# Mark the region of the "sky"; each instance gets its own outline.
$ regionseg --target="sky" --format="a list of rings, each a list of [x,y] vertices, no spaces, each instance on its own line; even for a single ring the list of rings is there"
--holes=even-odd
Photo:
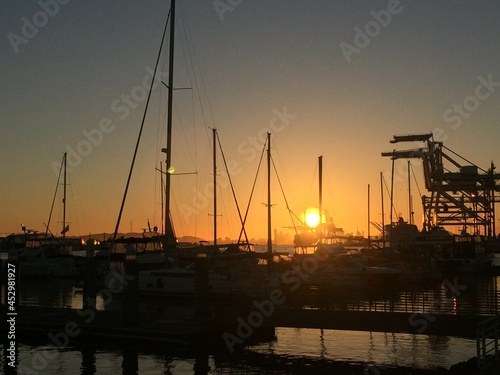
[[[323,155],[323,208],[336,225],[349,233],[368,235],[368,189],[370,185],[370,220],[381,223],[380,172],[389,187],[391,160],[380,155],[395,148],[389,142],[395,134],[434,133],[436,140],[485,169],[499,160],[500,76],[500,2],[492,1],[386,0],[382,1],[216,0],[177,0],[172,161],[172,215],[177,236],[192,235],[208,239],[213,238],[212,128],[216,128],[242,216],[249,206],[245,228],[250,238],[267,237],[267,199],[266,162],[256,174],[267,131],[271,133],[271,153],[276,171],[271,180],[272,228],[293,235],[291,213],[299,217],[308,208],[318,206],[318,157]],[[56,189],[63,152],[68,152],[67,218],[72,236],[114,231],[168,12],[171,1],[159,0],[75,0],[1,1],[0,67],[0,234],[19,232],[21,225],[44,232]],[[160,161],[164,160],[167,90],[159,81],[167,81],[167,41],[162,52],[120,226],[120,232],[161,225]],[[217,236],[238,238],[241,226],[220,151],[217,166]],[[397,161],[394,200],[397,213],[408,219],[407,160]],[[410,161],[416,177],[411,183],[416,223],[420,226],[422,213],[419,194],[425,194],[420,160]],[[50,225],[53,234],[62,228],[62,189],[59,185]],[[385,191],[385,223],[389,218],[388,195]],[[372,226],[371,235],[379,234]]]

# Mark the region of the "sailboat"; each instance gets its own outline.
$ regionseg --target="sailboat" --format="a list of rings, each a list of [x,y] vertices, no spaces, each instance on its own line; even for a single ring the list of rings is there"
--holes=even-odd
[[[293,260],[299,264],[303,264],[309,260],[313,260],[318,265],[316,270],[310,274],[303,286],[326,287],[340,287],[388,286],[399,280],[401,271],[391,267],[374,266],[370,265],[368,257],[360,252],[359,246],[353,246],[352,238],[336,234],[343,233],[342,229],[336,227],[331,223],[324,223],[322,219],[322,156],[319,156],[319,212],[320,220],[318,226],[313,229],[307,229],[294,237],[295,249]]]
[[[174,80],[174,60],[175,0],[171,0],[171,4],[169,20],[170,24],[169,78],[166,86],[168,90],[167,123],[167,132],[166,147],[161,150],[166,154],[165,165],[166,173],[162,174],[165,178],[164,215],[164,235],[159,235],[155,232],[150,237],[122,239],[117,238],[118,227],[132,169],[131,169],[113,238],[110,259],[119,256],[122,260],[135,259],[139,265],[139,269],[137,277],[139,294],[143,296],[167,297],[192,297],[195,291],[194,279],[195,275],[193,264],[183,265],[189,258],[193,261],[198,254],[203,254],[209,258],[209,288],[211,294],[223,295],[254,296],[264,291],[268,292],[270,284],[269,279],[266,275],[267,268],[262,266],[263,260],[248,248],[248,242],[222,245],[217,244],[216,225],[214,221],[214,244],[207,246],[202,244],[191,248],[180,248],[177,242],[170,213],[171,201],[170,197],[172,162],[172,115]],[[151,262],[142,261],[147,255],[156,256]],[[215,170],[215,142],[216,132],[214,129],[214,168]],[[216,201],[214,197],[214,220],[216,220]],[[164,37],[167,30],[165,26]],[[216,175],[214,170],[214,179]]]
[[[81,245],[80,241],[72,239],[66,238],[66,234],[69,230],[69,225],[66,221],[66,153],[64,153],[54,199],[57,193],[61,171],[63,174],[64,180],[63,185],[64,189],[63,204],[63,217],[61,235],[56,237],[49,232],[50,219],[52,214],[52,208],[49,217],[46,232],[42,234],[22,226],[23,234],[19,235],[14,235],[7,237],[7,245],[3,246],[7,252],[13,252],[19,263],[19,269],[20,275],[25,278],[52,278],[75,277],[80,275],[79,258],[73,255],[73,250],[79,249]]]
[[[269,273],[267,254],[260,254],[253,251],[252,246],[248,241],[226,244],[217,244],[217,214],[216,195],[214,195],[214,240],[212,245],[197,247],[192,255],[193,262],[197,254],[202,254],[209,257],[209,268],[208,279],[210,295],[218,297],[259,298],[268,296],[270,291],[279,286],[279,280],[276,276]],[[194,263],[183,268],[168,266],[157,270],[139,271],[138,284],[139,293],[150,296],[167,298],[178,297],[192,297],[195,292],[195,274]],[[214,145],[214,186],[216,186],[216,170],[215,147],[216,129],[213,129]]]

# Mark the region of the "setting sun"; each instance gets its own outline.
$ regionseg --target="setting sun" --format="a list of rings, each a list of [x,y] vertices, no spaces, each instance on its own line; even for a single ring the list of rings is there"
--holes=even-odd
[[[318,209],[314,208],[310,208],[306,210],[305,217],[305,221],[308,227],[313,228],[317,227],[318,226],[320,222],[320,218],[319,214]]]

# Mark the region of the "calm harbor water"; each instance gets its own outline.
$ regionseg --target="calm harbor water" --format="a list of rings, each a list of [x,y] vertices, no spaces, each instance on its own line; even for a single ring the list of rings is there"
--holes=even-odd
[[[62,349],[50,344],[50,340],[33,342],[28,338],[19,341],[19,368],[17,374],[205,374],[297,374],[309,372],[340,374],[362,374],[373,365],[377,368],[401,366],[422,369],[448,368],[457,363],[468,360],[476,355],[476,344],[474,340],[452,337],[387,333],[308,329],[276,328],[274,339],[252,345],[237,353],[213,352],[209,347],[205,353],[194,353],[179,347],[161,347],[147,348],[140,346],[124,346],[119,343],[103,344],[99,342],[82,344],[70,342]],[[65,306],[75,308],[82,308],[81,286],[70,280],[58,281],[24,281],[21,293],[21,304],[45,306]],[[500,276],[466,282],[473,294],[480,290],[497,289],[500,283]],[[350,364],[347,370],[335,370],[335,363]],[[105,308],[103,297],[98,297],[98,308]],[[2,356],[0,369],[4,368],[5,360]],[[429,291],[429,298],[436,295],[434,291]]]
[[[375,366],[382,368],[400,366],[424,369],[447,368],[456,363],[467,360],[475,355],[475,341],[458,338],[417,335],[326,330],[277,328],[275,340],[249,347],[242,352],[230,355],[184,353],[177,348],[167,348],[153,351],[138,347],[103,346],[98,343],[94,346],[69,346],[61,350],[53,345],[33,344],[21,344],[19,350],[20,374],[211,374],[284,374],[303,373],[306,369],[327,368],[333,362],[344,362],[357,365],[348,373],[363,373],[363,369]],[[331,365],[332,373],[339,373]]]

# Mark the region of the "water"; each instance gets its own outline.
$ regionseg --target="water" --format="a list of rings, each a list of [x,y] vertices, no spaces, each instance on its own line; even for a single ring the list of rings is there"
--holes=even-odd
[[[333,367],[332,361],[359,364],[352,367],[352,373],[361,373],[366,366],[389,367],[401,366],[424,369],[445,368],[475,356],[475,341],[458,338],[402,334],[279,328],[274,341],[253,346],[240,353],[232,355],[227,354],[184,353],[177,348],[154,348],[122,347],[118,345],[107,346],[98,343],[94,346],[69,346],[61,350],[54,346],[32,343],[28,344],[20,343],[19,354],[20,374],[180,374],[291,374],[317,368],[322,364]]]
[[[277,328],[273,340],[252,345],[239,352],[233,354],[208,348],[202,352],[193,352],[177,346],[157,346],[149,347],[98,342],[88,343],[69,342],[63,349],[50,344],[50,340],[35,341],[28,337],[19,340],[19,369],[16,374],[78,374],[83,375],[106,374],[201,374],[205,375],[226,374],[299,374],[303,373],[360,374],[370,366],[377,368],[401,366],[422,369],[448,368],[456,363],[468,360],[476,355],[476,344],[474,340],[453,337],[352,331],[307,329]],[[75,308],[82,308],[81,287],[71,280],[53,282],[25,281],[21,291],[21,304],[44,306],[65,306]],[[497,289],[500,282],[500,277],[465,283],[472,294],[482,290]],[[98,296],[98,309],[105,308],[103,298]],[[6,362],[2,355],[0,359],[0,374]],[[338,368],[338,363],[348,367]],[[429,298],[436,294],[429,293]]]

